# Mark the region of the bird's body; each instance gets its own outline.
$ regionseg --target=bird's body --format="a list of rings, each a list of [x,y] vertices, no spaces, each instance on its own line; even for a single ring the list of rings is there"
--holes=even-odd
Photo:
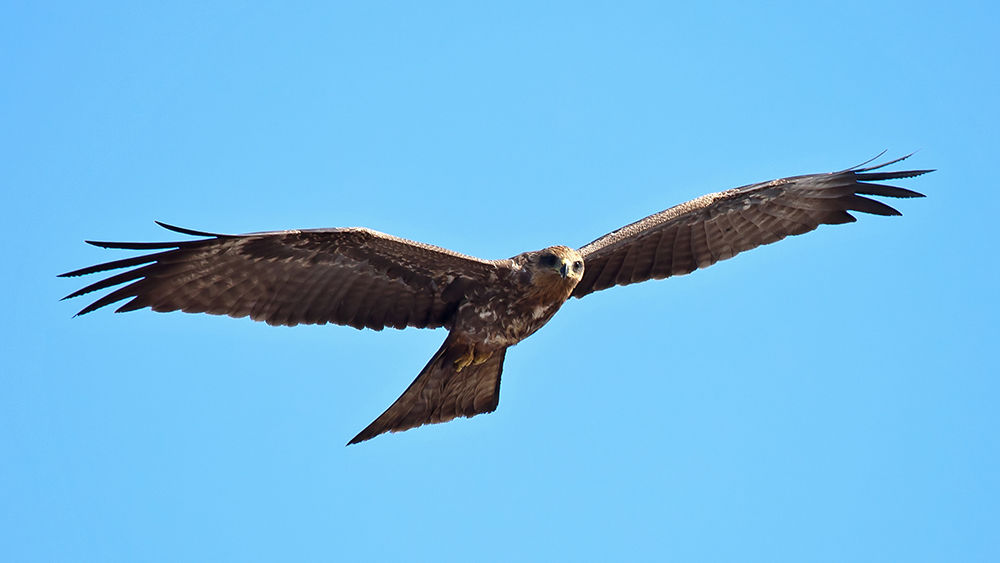
[[[704,196],[653,215],[603,236],[577,250],[557,245],[504,260],[484,260],[362,228],[302,230],[230,235],[200,232],[164,225],[167,229],[204,238],[180,242],[156,243],[91,243],[101,247],[157,251],[62,274],[75,276],[123,268],[131,268],[73,293],[68,298],[127,283],[83,309],[79,315],[128,298],[118,312],[148,307],[156,311],[202,312],[252,318],[276,325],[336,323],[361,328],[446,327],[449,336],[407,390],[379,417],[350,442],[356,443],[383,433],[493,411],[498,404],[500,379],[506,351],[544,326],[571,296],[579,297],[609,287],[688,273],[749,249],[828,224],[854,221],[848,210],[898,216],[896,209],[858,194],[919,198],[918,192],[869,182],[916,176],[928,171],[873,172],[898,160],[878,166],[776,180]]]
[[[564,246],[557,246],[534,252],[525,253],[497,264],[497,278],[502,280],[503,292],[494,291],[496,284],[471,292],[457,311],[452,333],[490,348],[511,346],[528,337],[548,322],[570,296],[583,274],[583,260],[576,251]],[[580,265],[575,269],[571,265],[575,263]]]

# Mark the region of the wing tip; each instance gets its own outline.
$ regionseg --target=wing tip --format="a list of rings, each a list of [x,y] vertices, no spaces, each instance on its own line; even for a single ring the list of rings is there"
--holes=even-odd
[[[234,235],[229,235],[204,231],[200,231],[177,226],[158,220],[154,220],[154,223],[167,230],[191,236],[221,238],[230,237]]]
[[[858,173],[881,169],[906,160],[915,155],[919,151],[914,151],[897,158],[878,164],[867,166],[885,155],[889,151],[883,150],[875,156],[861,163],[843,170],[845,172],[854,172]],[[907,171],[913,174],[918,175],[934,171],[934,169],[929,170],[921,170]]]
[[[114,244],[115,245],[121,243],[117,243],[108,241],[104,241],[84,240],[85,243],[90,245],[102,248],[115,248]]]
[[[107,241],[85,240],[84,243],[106,249],[144,249],[167,248],[174,247],[182,243],[174,242],[152,243],[136,243]],[[194,230],[169,224],[155,219],[154,223],[161,227],[170,231],[185,235],[199,237],[222,238],[230,238],[234,236],[225,234]]]
[[[848,168],[843,171],[856,171],[867,170],[865,166],[877,160],[887,153],[888,149],[883,149],[883,150],[871,158],[858,164]],[[877,167],[885,166],[907,158],[914,153],[910,153],[910,154],[893,161],[880,165],[875,166]],[[874,169],[873,167],[868,169]]]
[[[913,156],[918,151],[914,151],[892,160],[879,164],[871,166],[866,166],[869,164],[877,160],[883,156],[888,152],[888,149],[884,149],[875,156],[859,164],[846,169],[845,171],[861,172],[883,168],[905,160]]]

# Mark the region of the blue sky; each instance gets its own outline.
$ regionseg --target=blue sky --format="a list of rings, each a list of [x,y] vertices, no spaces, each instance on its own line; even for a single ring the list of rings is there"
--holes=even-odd
[[[998,132],[997,10],[988,2],[701,3],[384,3],[173,3],[162,7],[96,2],[11,4],[0,24],[0,137],[7,320],[0,329],[4,360],[0,409],[0,557],[4,561],[377,561],[381,560],[1000,561],[998,456],[997,267],[994,257]],[[906,165],[938,172],[900,183],[929,197],[895,202],[904,217],[868,217],[761,248],[688,276],[605,291],[568,303],[550,325],[508,353],[499,410],[492,414],[343,446],[403,391],[445,337],[442,331],[363,332],[337,326],[275,328],[241,319],[142,312],[71,317],[86,302],[57,300],[81,285],[55,274],[123,255],[86,246],[82,240],[168,240],[152,220],[223,232],[361,225],[491,259],[556,244],[579,246],[617,227],[703,193],[777,177],[846,168],[886,150],[889,158],[918,150]]]

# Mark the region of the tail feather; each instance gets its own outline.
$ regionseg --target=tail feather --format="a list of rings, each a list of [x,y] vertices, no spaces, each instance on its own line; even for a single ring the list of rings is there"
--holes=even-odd
[[[458,417],[469,417],[494,411],[498,405],[501,374],[506,348],[496,351],[484,364],[470,365],[457,372],[455,368],[455,362],[465,350],[465,346],[456,344],[454,338],[450,335],[413,382],[393,404],[374,421],[350,441],[348,445],[359,443],[386,432],[398,432],[423,425],[445,422]]]

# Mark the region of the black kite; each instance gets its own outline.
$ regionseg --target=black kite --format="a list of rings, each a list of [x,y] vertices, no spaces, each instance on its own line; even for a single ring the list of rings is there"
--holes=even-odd
[[[348,443],[358,443],[380,434],[494,411],[498,404],[501,371],[507,350],[545,325],[571,295],[578,298],[609,287],[686,274],[755,247],[815,229],[818,225],[855,222],[849,211],[898,216],[898,210],[862,195],[902,198],[923,197],[917,192],[873,182],[918,176],[930,170],[881,171],[902,158],[881,165],[851,168],[840,172],[791,177],[706,195],[650,216],[608,234],[576,250],[562,245],[525,253],[503,260],[484,260],[363,228],[300,230],[230,235],[194,231],[159,223],[171,231],[203,238],[178,242],[138,243],[86,241],[98,247],[155,252],[72,271],[61,276],[74,276],[131,268],[70,294],[68,298],[127,283],[81,310],[78,315],[127,299],[117,313],[150,307],[153,311],[222,314],[282,325],[333,323],[377,330],[387,327],[448,328],[449,334],[441,347],[402,395],[381,415]]]

